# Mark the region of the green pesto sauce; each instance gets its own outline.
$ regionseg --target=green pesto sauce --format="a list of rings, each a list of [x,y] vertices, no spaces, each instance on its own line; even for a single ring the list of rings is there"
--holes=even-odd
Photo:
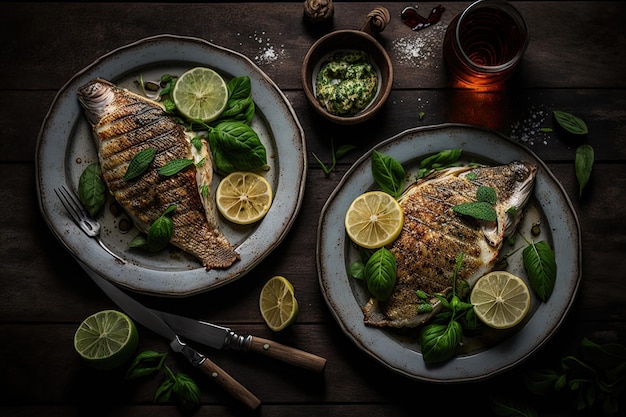
[[[365,109],[376,95],[378,80],[377,74],[369,61],[368,55],[362,51],[352,51],[350,52],[340,52],[333,55],[321,68],[316,79],[316,97],[320,103],[329,113],[342,116],[355,114]]]

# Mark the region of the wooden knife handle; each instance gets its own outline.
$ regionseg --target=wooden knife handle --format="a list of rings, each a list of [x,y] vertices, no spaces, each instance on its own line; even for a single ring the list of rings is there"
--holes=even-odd
[[[204,358],[198,367],[203,372],[216,382],[220,386],[249,409],[254,410],[260,405],[261,401],[252,393],[216,364],[207,358]]]
[[[308,370],[320,373],[324,370],[326,363],[326,359],[298,349],[292,348],[270,340],[253,336],[251,341],[250,350],[282,361]]]

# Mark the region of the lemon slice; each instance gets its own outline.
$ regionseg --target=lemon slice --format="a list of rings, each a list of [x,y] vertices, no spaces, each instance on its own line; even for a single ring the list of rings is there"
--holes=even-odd
[[[494,271],[485,275],[478,280],[471,291],[470,297],[470,301],[474,306],[475,313],[482,322],[491,327],[498,329],[506,329],[514,326],[521,322],[529,310],[530,306],[530,294],[527,286],[522,279],[506,271]]]
[[[216,191],[216,205],[221,214],[228,220],[234,223],[244,225],[256,222],[263,218],[269,210],[272,202],[272,188],[268,181],[262,176],[258,174],[250,172],[237,171],[230,174],[221,180]]]
[[[368,249],[374,249],[382,247],[391,243],[398,237],[402,229],[404,218],[403,211],[396,199],[387,193],[380,191],[371,191],[360,195],[352,202],[346,214],[345,221],[345,227],[348,235],[355,244]]]
[[[172,98],[178,110],[189,119],[195,121],[209,122],[216,119],[226,107],[228,99],[228,91],[226,82],[218,73],[211,69],[202,67],[197,67],[189,70],[182,74],[176,82],[172,94]]]
[[[78,354],[91,366],[97,369],[106,370],[113,369],[123,364],[135,353],[138,345],[138,332],[132,320],[124,313],[113,310],[104,310],[87,317],[80,325],[74,335],[74,347]]]
[[[285,278],[281,276],[275,276],[268,280],[262,289],[260,295],[259,303],[261,315],[271,330],[276,331],[282,330],[292,324],[296,319],[299,309],[295,295],[293,285]]]

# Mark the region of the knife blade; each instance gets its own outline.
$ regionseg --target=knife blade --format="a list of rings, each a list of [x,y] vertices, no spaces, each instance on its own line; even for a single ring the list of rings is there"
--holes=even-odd
[[[313,354],[266,339],[250,335],[239,335],[229,328],[206,322],[196,320],[166,312],[155,310],[150,310],[164,321],[180,335],[188,339],[216,349],[229,349],[241,351],[252,351],[311,371],[320,373],[324,371],[326,363],[326,359]]]
[[[246,388],[204,355],[198,352],[184,343],[168,324],[146,307],[125,293],[107,280],[78,260],[79,263],[99,288],[127,314],[134,320],[155,333],[169,340],[171,349],[176,352],[181,354],[193,365],[198,368],[234,397],[245,405],[248,409],[255,410],[260,404],[260,400]]]

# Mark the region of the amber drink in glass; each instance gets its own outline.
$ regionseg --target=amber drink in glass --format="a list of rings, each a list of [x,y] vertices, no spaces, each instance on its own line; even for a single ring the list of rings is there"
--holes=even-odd
[[[448,27],[444,38],[443,53],[448,71],[458,80],[467,85],[475,87],[500,85],[511,76],[520,63],[527,48],[529,39],[528,28],[520,12],[510,2],[503,0],[477,0],[452,20]]]

